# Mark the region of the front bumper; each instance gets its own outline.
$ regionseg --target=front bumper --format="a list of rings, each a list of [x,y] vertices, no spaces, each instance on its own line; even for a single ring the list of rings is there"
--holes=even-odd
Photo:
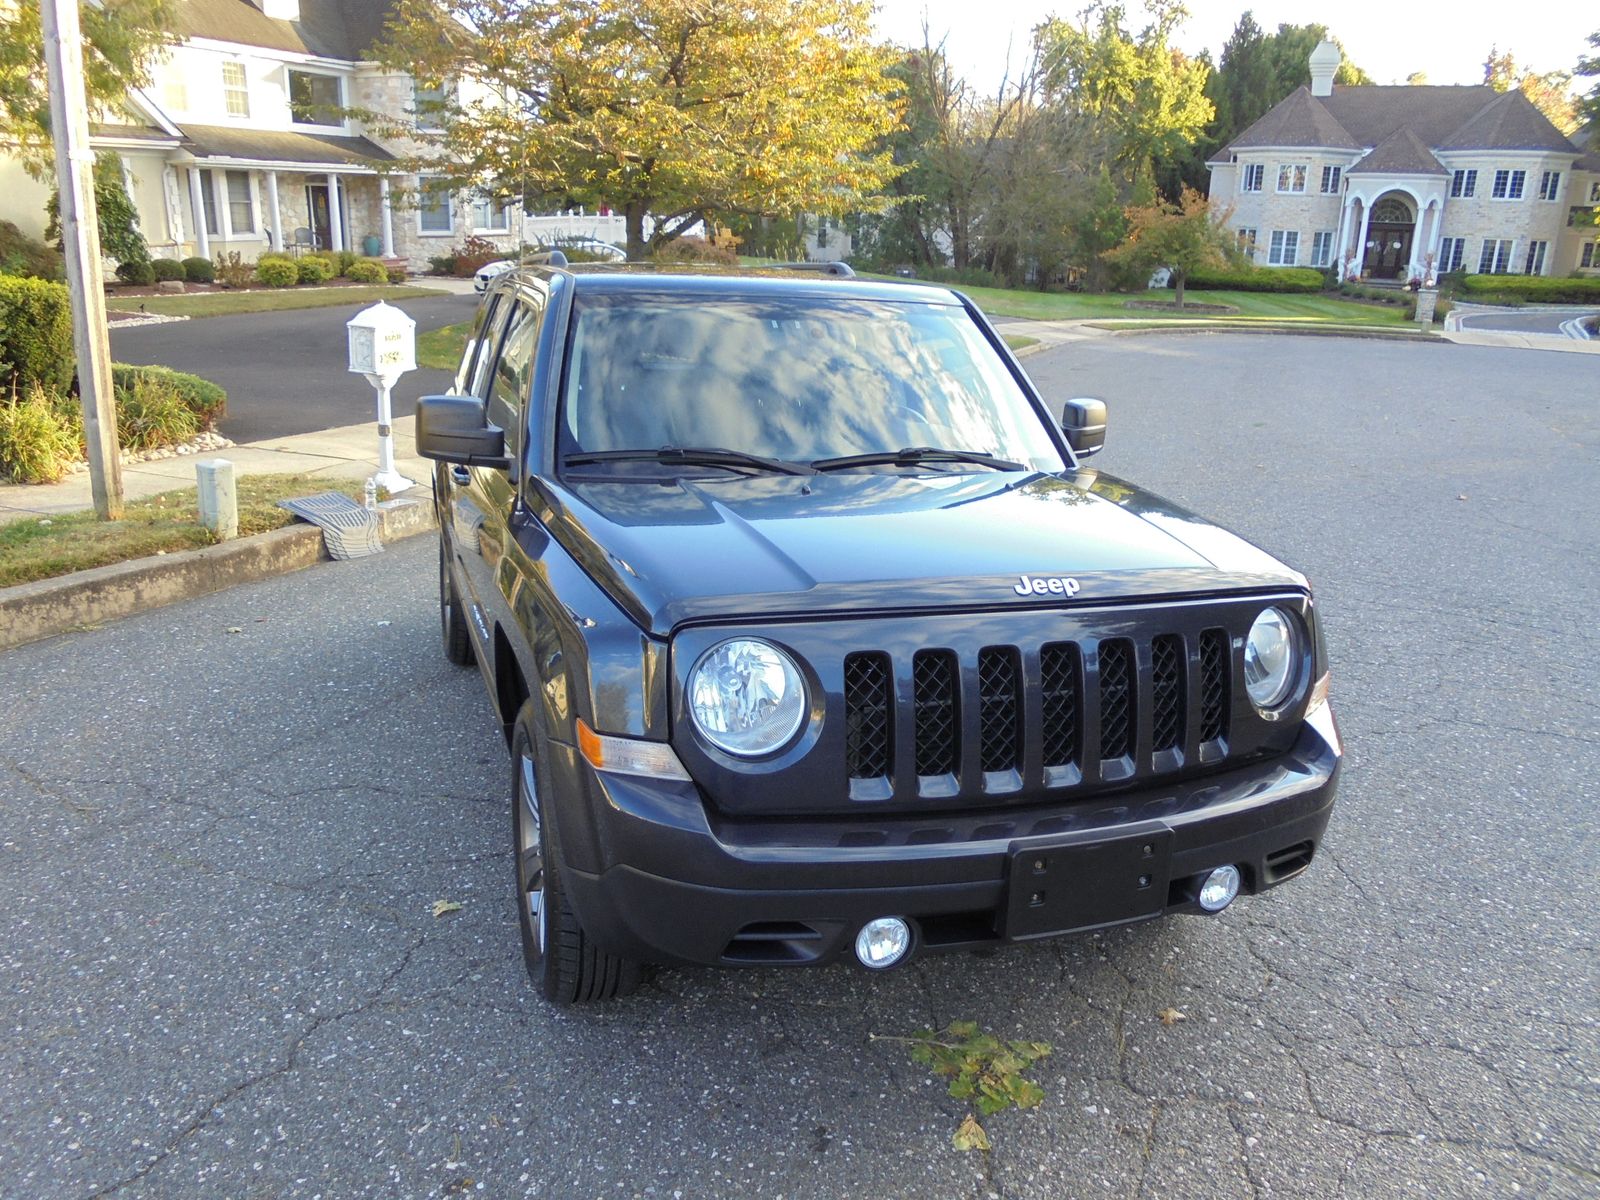
[[[1342,751],[1331,710],[1325,705],[1309,716],[1290,753],[1202,778],[1061,805],[930,815],[800,821],[728,821],[709,811],[694,786],[593,771],[569,746],[553,745],[560,803],[554,806],[565,851],[567,889],[587,935],[617,954],[652,962],[711,965],[803,965],[827,962],[847,952],[862,923],[879,916],[902,916],[912,923],[918,951],[976,948],[1018,939],[1007,932],[1008,877],[1016,850],[1061,841],[1112,839],[1157,830],[1170,851],[1168,896],[1138,920],[1169,912],[1200,911],[1194,900],[1200,878],[1217,865],[1237,864],[1243,877],[1242,893],[1253,895],[1296,876],[1311,863],[1331,815]],[[1123,921],[1053,930],[1061,933]]]

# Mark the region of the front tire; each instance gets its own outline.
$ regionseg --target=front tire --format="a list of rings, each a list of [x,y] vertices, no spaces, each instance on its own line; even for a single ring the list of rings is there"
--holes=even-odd
[[[453,664],[464,666],[474,663],[474,652],[466,626],[458,592],[451,577],[445,539],[441,533],[438,544],[439,558],[439,599],[442,641],[445,657]]]
[[[553,826],[544,817],[542,798],[547,795],[540,760],[543,748],[533,731],[530,703],[518,717],[512,743],[513,787],[512,809],[517,903],[524,961],[530,978],[547,1001],[560,1006],[604,1000],[632,993],[642,981],[642,964],[600,950],[585,934],[569,904],[561,880],[561,860]]]

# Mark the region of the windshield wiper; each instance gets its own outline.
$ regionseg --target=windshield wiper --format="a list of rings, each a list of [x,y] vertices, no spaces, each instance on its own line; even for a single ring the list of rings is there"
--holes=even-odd
[[[833,458],[814,460],[810,465],[815,471],[824,472],[858,466],[885,465],[913,466],[929,462],[952,462],[969,463],[1009,471],[1026,469],[1023,464],[981,452],[923,446],[902,448],[896,451],[870,452]]]
[[[564,457],[564,465],[571,466],[613,462],[653,461],[669,465],[686,465],[752,469],[791,475],[807,475],[813,473],[811,467],[731,449],[664,446],[656,449],[626,449],[571,453]]]

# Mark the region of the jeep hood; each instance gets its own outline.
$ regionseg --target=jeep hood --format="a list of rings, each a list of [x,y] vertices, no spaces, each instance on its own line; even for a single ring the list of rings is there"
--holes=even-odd
[[[541,487],[550,531],[640,627],[662,638],[684,622],[850,613],[1079,605],[1305,586],[1304,578],[1243,539],[1130,484],[1089,469],[1063,475],[1009,473],[931,474],[849,473],[656,481],[577,481]],[[1071,577],[1080,585],[1076,597],[1018,593],[1020,577]]]

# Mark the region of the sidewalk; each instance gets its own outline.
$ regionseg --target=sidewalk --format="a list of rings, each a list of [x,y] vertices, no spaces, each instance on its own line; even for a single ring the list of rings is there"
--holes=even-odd
[[[124,465],[122,475],[125,498],[132,500],[196,484],[195,462],[222,457],[234,463],[236,475],[303,473],[324,476],[331,480],[364,479],[377,471],[377,433],[373,422],[228,447],[220,451]],[[93,507],[89,474],[84,470],[52,485],[0,485],[0,523],[27,517],[43,516]],[[415,455],[414,416],[394,420],[394,440],[397,470],[418,484],[402,495],[425,501],[430,494],[433,465]]]

